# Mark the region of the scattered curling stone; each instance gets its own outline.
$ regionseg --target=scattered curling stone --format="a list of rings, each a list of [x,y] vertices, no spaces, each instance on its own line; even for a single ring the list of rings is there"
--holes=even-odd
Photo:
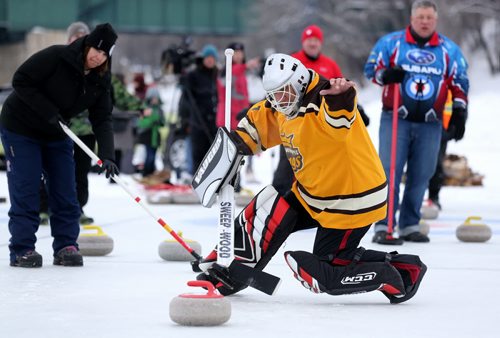
[[[195,258],[177,241],[172,239],[161,242],[158,248],[158,252],[161,258],[167,261],[191,261]],[[201,254],[201,246],[198,242],[191,240],[184,239],[189,245],[196,253]],[[178,232],[178,236],[182,237],[182,232]]]
[[[456,235],[459,240],[465,242],[485,242],[489,240],[492,236],[492,231],[490,227],[485,224],[481,223],[473,223],[470,221],[475,220],[480,221],[481,217],[476,216],[472,216],[467,218],[465,222],[456,229]]]
[[[200,202],[198,197],[190,185],[175,185],[172,190],[172,203],[179,204],[199,204]]]
[[[146,196],[146,201],[150,204],[168,204],[172,203],[172,196],[171,192],[167,191],[147,191]]]
[[[231,306],[230,302],[216,291],[214,287],[210,282],[206,281],[188,281],[188,286],[197,287],[202,287],[208,290],[207,294],[182,294],[173,299],[170,303],[169,312],[171,320],[180,325],[191,326],[214,326],[223,324],[228,321],[231,315]]]
[[[96,230],[96,233],[84,233],[79,236],[77,240],[80,252],[84,256],[104,256],[112,252],[114,245],[113,239],[105,234],[101,228],[101,227],[93,225],[82,226],[84,230]]]
[[[430,227],[429,223],[425,222],[424,220],[420,220],[419,225],[419,232],[425,235],[428,235],[430,231]]]
[[[422,219],[431,220],[438,218],[439,214],[439,207],[435,204],[429,199],[424,201],[420,210]]]

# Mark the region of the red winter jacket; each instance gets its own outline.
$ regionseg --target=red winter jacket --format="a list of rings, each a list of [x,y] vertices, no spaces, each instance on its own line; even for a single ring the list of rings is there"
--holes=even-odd
[[[317,72],[322,76],[328,79],[342,77],[342,73],[339,67],[335,61],[327,57],[322,54],[320,54],[318,58],[314,60],[308,57],[303,50],[301,50],[291,55],[291,56],[296,58],[303,63],[306,68],[309,68]]]
[[[246,75],[246,64],[232,64],[232,79],[231,102],[231,129],[235,129],[238,123],[236,116],[242,110],[249,107],[248,90]],[[218,127],[225,126],[225,79],[223,78],[217,80],[218,97],[218,101],[216,123]]]

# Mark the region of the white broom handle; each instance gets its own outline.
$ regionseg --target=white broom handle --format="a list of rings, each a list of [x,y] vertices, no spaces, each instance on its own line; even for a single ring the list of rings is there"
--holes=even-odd
[[[224,266],[229,266],[234,258],[234,231],[233,227],[234,219],[234,187],[230,184],[229,184],[222,188],[219,199],[219,213],[218,234],[219,238],[217,239],[218,249],[217,264]],[[234,53],[233,49],[225,49],[226,67],[225,90],[225,125],[228,130],[231,130],[231,93],[232,71],[232,57]]]
[[[230,48],[225,50],[226,66],[225,89],[225,126],[229,132],[231,129],[231,103],[232,69],[232,58],[234,54],[234,50]]]

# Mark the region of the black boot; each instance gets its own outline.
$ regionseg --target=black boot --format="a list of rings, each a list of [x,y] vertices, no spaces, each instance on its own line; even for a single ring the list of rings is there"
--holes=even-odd
[[[15,260],[10,262],[10,266],[17,267],[34,268],[38,267],[42,267],[43,262],[42,257],[41,255],[34,250],[30,250],[25,253],[21,255],[16,255],[16,256]]]
[[[403,243],[403,239],[394,237],[392,235],[385,231],[376,231],[372,239],[373,244],[374,243],[386,245],[402,245]]]
[[[430,240],[428,236],[416,231],[405,236],[401,236],[401,238],[405,241],[413,242],[424,243],[430,242]]]
[[[83,266],[83,259],[77,248],[74,246],[68,246],[58,251],[54,258],[53,265],[69,266]]]

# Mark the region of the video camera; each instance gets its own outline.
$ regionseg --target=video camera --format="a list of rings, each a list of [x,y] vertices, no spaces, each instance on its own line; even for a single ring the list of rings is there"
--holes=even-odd
[[[196,59],[196,55],[195,51],[191,50],[190,47],[192,40],[190,37],[185,37],[180,45],[170,45],[167,49],[162,52],[161,61],[164,68],[167,72],[172,72],[177,75],[184,74],[189,67],[194,64]]]

